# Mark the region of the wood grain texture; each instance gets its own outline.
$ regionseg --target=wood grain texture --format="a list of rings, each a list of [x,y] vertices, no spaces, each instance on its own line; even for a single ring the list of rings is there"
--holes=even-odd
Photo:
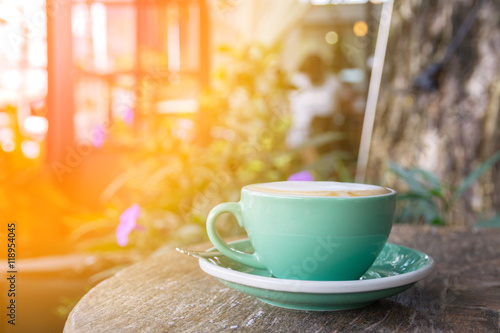
[[[500,229],[473,231],[466,229],[444,229],[395,225],[390,238],[391,242],[420,250],[432,256],[436,262],[436,268],[432,274],[407,291],[392,297],[378,301],[365,308],[335,312],[315,312],[290,310],[271,306],[256,299],[228,288],[217,280],[201,271],[196,260],[173,251],[156,256],[127,268],[94,288],[75,306],[66,323],[64,333],[97,332],[213,332],[246,331],[299,332],[364,331],[387,332],[500,332],[500,249],[499,245]]]
[[[442,60],[452,40],[478,1],[466,0],[449,1],[445,0],[426,1],[402,0],[395,2],[387,53],[372,140],[367,172],[368,182],[376,183],[382,180],[384,184],[397,190],[404,186],[385,172],[390,160],[405,167],[420,167],[435,173],[448,186],[457,187],[470,172],[500,149],[500,106],[500,15],[500,2],[489,0],[483,2],[465,38],[436,76],[436,90],[414,89],[415,80],[434,64]],[[472,225],[480,213],[484,219],[492,218],[497,212],[500,205],[500,164],[488,171],[461,199],[447,218],[448,223],[453,225]]]

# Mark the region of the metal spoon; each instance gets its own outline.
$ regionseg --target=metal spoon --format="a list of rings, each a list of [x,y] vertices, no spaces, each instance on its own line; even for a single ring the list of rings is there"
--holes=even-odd
[[[179,248],[176,248],[176,252],[177,251],[180,253],[184,254],[197,258],[211,258],[223,256],[223,254],[219,252],[213,251],[209,252],[203,251],[195,251],[187,250]]]
[[[219,252],[215,251],[195,251],[176,248],[177,252],[196,258],[200,258],[205,259],[215,265],[237,271],[244,272],[248,272],[252,271],[257,272],[262,272],[257,275],[266,276],[272,276],[270,272],[266,270],[257,270],[228,258],[223,254]]]

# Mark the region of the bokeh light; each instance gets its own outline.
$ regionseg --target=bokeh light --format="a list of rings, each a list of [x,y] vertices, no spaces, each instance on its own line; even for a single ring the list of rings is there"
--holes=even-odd
[[[332,45],[337,43],[339,38],[338,34],[334,31],[330,31],[326,33],[325,38],[325,42]]]
[[[38,116],[28,116],[24,121],[23,125],[26,132],[30,134],[38,135],[42,135],[46,134],[48,127],[48,122],[46,118]]]
[[[3,151],[8,152],[8,153],[14,151],[15,149],[15,144],[12,140],[8,140],[6,141],[2,141],[1,146]]]
[[[40,154],[40,145],[38,142],[29,140],[24,140],[21,144],[21,149],[24,155],[25,156],[30,159],[34,159],[38,157]]]
[[[353,31],[356,36],[361,37],[365,36],[368,32],[368,26],[366,22],[364,21],[358,21],[354,24],[353,29]]]
[[[14,133],[12,129],[7,127],[3,127],[5,128],[0,128],[0,142],[2,142],[13,141],[14,137]]]

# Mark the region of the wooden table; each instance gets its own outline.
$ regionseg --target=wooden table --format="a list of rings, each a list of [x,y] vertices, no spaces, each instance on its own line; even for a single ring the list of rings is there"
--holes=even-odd
[[[431,275],[403,293],[378,301],[367,307],[353,310],[333,312],[314,312],[291,310],[271,306],[245,294],[232,290],[200,270],[197,260],[173,251],[152,257],[123,270],[116,275],[98,285],[85,295],[69,315],[64,332],[208,332],[231,331],[313,332],[346,331],[372,331],[387,332],[400,331],[423,332],[500,332],[500,229],[484,229],[478,230],[404,226],[396,225],[391,233],[390,242],[414,248],[432,256],[436,262],[436,267]]]

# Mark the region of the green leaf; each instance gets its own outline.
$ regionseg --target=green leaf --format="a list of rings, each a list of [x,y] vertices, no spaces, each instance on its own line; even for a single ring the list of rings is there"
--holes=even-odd
[[[428,196],[432,196],[429,192],[421,182],[415,178],[416,173],[417,173],[415,169],[406,169],[393,162],[389,162],[389,170],[401,178],[408,185],[410,192],[414,192],[423,195]]]
[[[414,222],[414,220],[418,220],[418,217],[414,219],[414,205],[410,202],[405,202],[407,201],[403,202],[398,202],[397,211],[397,215],[395,219],[396,224],[397,223],[407,223]]]
[[[456,201],[463,193],[466,190],[485,172],[489,169],[499,161],[500,161],[500,149],[489,159],[483,163],[469,174],[462,182],[454,193],[452,198],[452,202]]]
[[[445,198],[443,194],[442,193],[441,189],[432,189],[428,192],[430,193],[434,196],[439,198],[443,200],[445,200]]]
[[[404,192],[406,193],[399,194],[397,195],[397,199],[398,201],[409,200],[421,200],[429,202],[432,202],[431,198],[428,197],[419,193],[413,192]]]
[[[442,188],[442,184],[434,174],[426,170],[419,168],[415,168],[414,171],[419,174],[430,184],[433,189],[440,189]]]
[[[438,207],[432,199],[419,193],[411,192],[405,192],[407,193],[398,194],[397,198],[399,207],[398,222],[416,222],[423,219],[426,223],[436,225],[444,225],[445,223]]]
[[[419,209],[426,223],[431,224],[437,224],[444,225],[444,220],[440,214],[438,209],[433,202],[423,201],[419,201]]]

